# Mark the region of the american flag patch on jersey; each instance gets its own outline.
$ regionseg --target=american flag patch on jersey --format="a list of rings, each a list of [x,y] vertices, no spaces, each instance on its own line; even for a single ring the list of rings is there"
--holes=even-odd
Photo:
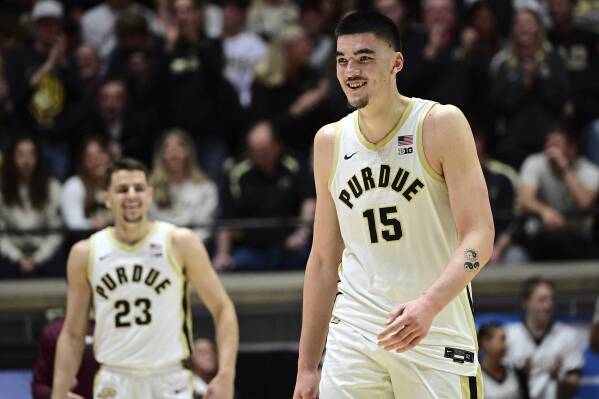
[[[156,257],[161,257],[162,255],[162,244],[150,243],[150,246],[149,244],[151,254]]]
[[[413,144],[413,135],[406,135],[402,136],[398,136],[398,144],[400,147],[403,146],[408,146]]]

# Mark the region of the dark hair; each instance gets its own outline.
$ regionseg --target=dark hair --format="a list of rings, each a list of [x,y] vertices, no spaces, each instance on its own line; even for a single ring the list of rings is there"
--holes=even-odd
[[[120,158],[112,163],[107,170],[106,175],[106,186],[109,187],[111,182],[112,175],[117,172],[122,170],[129,171],[140,171],[144,173],[148,182],[149,180],[149,174],[148,170],[145,165],[141,162],[135,159],[131,158]]]
[[[525,301],[529,299],[532,295],[537,286],[544,284],[549,286],[555,292],[555,285],[553,281],[544,278],[539,276],[535,276],[531,277],[524,281],[521,292],[521,299]]]
[[[579,148],[580,148],[580,137],[573,125],[573,122],[566,120],[562,120],[562,121],[554,124],[548,131],[548,135],[554,133],[563,135],[566,138],[567,142]]]
[[[248,9],[249,5],[249,0],[223,0],[222,2],[222,6],[232,6],[236,8],[244,11]]]
[[[482,324],[479,328],[478,333],[478,337],[479,343],[482,339],[489,338],[490,338],[498,328],[502,328],[502,324],[497,322],[489,322]]]
[[[23,206],[22,199],[19,194],[19,188],[18,171],[14,160],[17,147],[23,142],[28,141],[33,142],[36,160],[30,181],[28,183],[28,189],[30,198],[32,205],[35,209],[40,210],[47,204],[49,196],[49,174],[43,164],[43,160],[39,144],[32,136],[26,135],[19,135],[9,143],[7,150],[4,164],[2,168],[2,178],[0,182],[3,199],[5,204],[9,206]]]
[[[115,24],[115,30],[118,37],[130,35],[148,35],[149,30],[148,28],[148,24],[145,18],[141,15],[129,12],[125,12],[118,18]]]
[[[372,33],[378,38],[388,43],[394,51],[401,51],[401,38],[398,29],[391,19],[380,13],[373,11],[357,11],[346,16],[338,23],[335,29],[335,36],[338,37],[344,35],[363,33]]]
[[[89,217],[98,206],[95,195],[95,189],[85,167],[86,150],[90,144],[94,143],[101,147],[104,152],[109,153],[108,144],[107,140],[101,135],[92,134],[85,136],[83,140],[79,143],[77,153],[77,164],[76,173],[82,181],[85,190],[84,207],[84,213],[86,217]]]

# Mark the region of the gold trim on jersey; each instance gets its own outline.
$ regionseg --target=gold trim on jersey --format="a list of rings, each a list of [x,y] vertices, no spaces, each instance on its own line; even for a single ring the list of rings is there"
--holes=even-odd
[[[192,347],[192,326],[190,306],[191,299],[189,289],[188,282],[184,280],[183,282],[182,305],[180,309],[181,323],[182,321],[180,336],[180,340],[183,350],[184,358],[191,356],[193,350]]]
[[[483,382],[480,365],[477,365],[476,377],[459,375],[462,397],[464,399],[484,399]],[[473,392],[471,388],[471,381],[474,377],[476,383],[475,386],[476,392]]]
[[[159,222],[148,222],[152,224],[144,237],[134,244],[130,245],[122,242],[117,239],[114,233],[114,227],[110,227],[106,230],[109,241],[119,249],[126,252],[133,252],[137,251],[140,247],[144,245],[156,230],[158,227]]]
[[[185,280],[185,276],[183,272],[183,267],[179,263],[174,255],[172,242],[173,238],[173,234],[176,227],[172,226],[169,230],[167,234],[166,244],[167,246],[166,250],[168,263],[172,267],[175,272],[181,279]]]
[[[430,102],[426,107],[426,109],[421,114],[418,123],[417,140],[417,146],[418,156],[423,167],[428,174],[434,179],[440,182],[444,182],[445,181],[444,177],[435,171],[429,163],[427,159],[424,151],[423,140],[423,127],[424,119],[428,114],[432,108],[436,103]]]
[[[356,112],[354,123],[356,135],[362,145],[368,149],[373,150],[377,150],[383,147],[388,144],[398,130],[400,130],[408,116],[409,116],[411,112],[415,102],[415,98],[409,98],[408,103],[401,116],[394,127],[384,136],[384,138],[377,143],[373,143],[369,142],[360,129],[359,124],[359,112]]]
[[[331,169],[328,181],[328,186],[329,192],[332,192],[332,187],[335,176],[336,171],[339,157],[339,151],[342,132],[342,123],[337,121],[337,126],[335,130],[335,136],[334,149]]]
[[[96,243],[95,245],[96,238],[96,234],[94,234],[89,238],[88,243],[89,241],[89,247],[88,262],[86,267],[87,279],[90,285],[91,286],[92,286],[93,268],[95,261]]]

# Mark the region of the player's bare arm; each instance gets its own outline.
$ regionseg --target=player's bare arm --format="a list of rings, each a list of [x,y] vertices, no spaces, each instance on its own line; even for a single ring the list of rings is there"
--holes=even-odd
[[[239,337],[237,317],[234,306],[212,266],[209,257],[203,244],[191,230],[183,228],[176,228],[173,234],[173,245],[174,253],[186,276],[213,317],[215,328],[218,353],[219,367],[217,375],[211,382],[207,393],[209,397],[217,399],[233,399],[235,369]]]
[[[335,206],[328,187],[329,179],[333,165],[336,129],[336,124],[329,124],[320,129],[315,138],[314,147],[314,174],[316,189],[316,208],[315,212],[313,242],[310,255],[307,263],[304,282],[302,328],[299,351],[298,370],[294,399],[307,399],[316,398],[318,393],[318,366],[323,351],[332,309],[337,288],[338,272],[338,267],[341,260],[343,245]]]
[[[413,348],[426,336],[434,318],[446,305],[466,287],[488,261],[492,254],[494,230],[486,185],[476,153],[474,141],[467,120],[459,109],[450,105],[435,105],[425,119],[423,127],[423,142],[425,155],[432,168],[444,177],[448,190],[452,213],[459,233],[460,243],[450,258],[443,272],[427,291],[422,294],[419,298],[401,305],[389,314],[386,327],[379,336],[379,344],[387,350],[403,351]]]
[[[53,382],[52,399],[66,399],[69,391],[75,384],[75,378],[79,368],[84,348],[89,316],[89,311],[92,293],[87,277],[87,270],[89,258],[90,246],[89,240],[83,240],[74,245],[70,252],[67,263],[67,273],[68,289],[66,317],[62,330],[57,343]]]

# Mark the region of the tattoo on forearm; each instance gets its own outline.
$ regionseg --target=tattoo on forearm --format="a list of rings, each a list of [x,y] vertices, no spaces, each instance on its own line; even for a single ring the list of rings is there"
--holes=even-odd
[[[478,269],[480,265],[478,257],[478,252],[473,249],[469,248],[464,251],[465,259],[464,268],[468,271],[472,271]]]

